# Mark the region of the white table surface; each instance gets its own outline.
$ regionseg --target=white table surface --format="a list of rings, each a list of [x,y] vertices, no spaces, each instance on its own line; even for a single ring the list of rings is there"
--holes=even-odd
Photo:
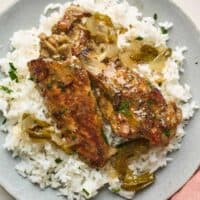
[[[199,12],[200,4],[200,0],[173,0],[176,4],[182,8],[187,15],[191,18],[198,28],[200,28],[200,10]],[[5,11],[8,7],[12,5],[12,3],[16,1],[17,0],[0,0],[0,12]],[[4,189],[0,187],[0,200],[14,200]]]

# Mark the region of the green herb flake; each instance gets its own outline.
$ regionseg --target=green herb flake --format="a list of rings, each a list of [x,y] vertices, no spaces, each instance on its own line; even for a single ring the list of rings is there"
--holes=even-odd
[[[82,190],[88,197],[90,194],[84,187]]]
[[[2,125],[4,125],[7,121],[6,117],[2,122]]]
[[[170,130],[165,130],[164,132],[165,136],[170,137],[170,133],[171,135]]]
[[[9,73],[9,77],[10,75],[11,80],[18,82],[19,82],[19,80],[16,74],[17,70],[14,65],[13,63],[9,63],[10,68]]]
[[[59,164],[63,162],[64,161],[59,158],[56,158],[55,161],[58,165]]]
[[[162,26],[160,27],[162,34],[167,34],[168,32],[168,30],[164,27]]]
[[[118,112],[123,114],[124,115],[128,117],[131,116],[130,107],[130,102],[126,100],[122,100],[124,101],[121,101],[118,108]]]
[[[120,188],[113,188],[110,190],[114,193],[116,193],[120,192]]]
[[[148,100],[147,102],[147,106],[150,107],[151,107],[153,103],[152,100]]]
[[[144,38],[140,36],[139,36],[135,38],[135,40],[142,41]]]
[[[153,89],[153,86],[151,82],[149,81],[146,82],[146,84],[151,88],[149,89]]]
[[[14,91],[5,86],[0,86],[0,90],[1,90],[9,94],[13,92]]]
[[[62,92],[65,92],[67,87],[65,84],[65,83],[59,81],[58,83],[57,81],[57,85],[59,89],[60,88]]]
[[[74,142],[77,138],[77,136],[76,135],[72,135],[71,137]]]
[[[108,144],[109,144],[107,136],[105,134],[103,129],[102,128],[101,133],[103,138],[107,145]]]
[[[29,77],[29,79],[27,80],[34,81],[34,78],[33,77]]]
[[[153,16],[154,20],[157,21],[158,17],[157,13],[156,12]]]
[[[47,89],[52,89],[52,84],[50,83],[47,84]]]
[[[66,108],[62,108],[60,111],[60,115],[62,115],[68,113],[70,111]]]
[[[72,156],[76,154],[76,152],[72,151],[71,151],[67,154]]]

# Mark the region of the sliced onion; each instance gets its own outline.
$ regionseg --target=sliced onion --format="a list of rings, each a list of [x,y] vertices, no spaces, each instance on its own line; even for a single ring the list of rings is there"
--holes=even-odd
[[[88,19],[86,23],[86,27],[90,33],[91,35],[91,36],[95,37],[96,41],[99,42],[112,43],[117,41],[117,33],[113,24],[110,18],[106,15],[100,14],[101,13],[96,13],[89,18]]]
[[[33,115],[26,113],[22,116],[22,131],[27,134],[29,138],[33,140],[35,142],[46,142],[46,141],[50,142],[54,144],[63,150],[67,153],[71,153],[72,152],[70,148],[75,144],[66,142],[66,140],[58,136],[54,131],[52,126],[48,123],[44,121],[38,119]]]
[[[171,55],[172,54],[172,50],[169,48],[162,50],[160,53],[150,64],[151,69],[157,72],[162,72],[163,68],[164,70],[165,64],[167,60]]]

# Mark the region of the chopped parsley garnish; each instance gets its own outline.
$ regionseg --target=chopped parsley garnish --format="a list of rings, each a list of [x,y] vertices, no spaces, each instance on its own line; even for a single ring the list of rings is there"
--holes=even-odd
[[[109,144],[107,136],[105,134],[103,129],[101,130],[102,136],[103,138],[107,145],[108,144]]]
[[[64,161],[59,158],[56,158],[55,161],[58,165],[59,164],[63,162]]]
[[[29,77],[29,79],[27,80],[34,81],[34,78],[33,77]]]
[[[148,86],[152,89],[153,89],[153,86],[151,82],[149,81],[146,82]]]
[[[57,82],[57,86],[61,89],[62,92],[66,92],[65,91],[67,87],[63,82]]]
[[[5,86],[0,86],[0,90],[2,90],[7,93],[9,94],[13,92],[14,91]]]
[[[158,16],[156,12],[153,16],[154,20],[156,21],[158,18]]]
[[[13,63],[9,63],[10,68],[9,73],[9,77],[10,75],[11,80],[18,82],[19,82],[18,78],[16,74],[17,70],[14,65]]]
[[[84,187],[82,190],[88,197],[90,194]]]
[[[135,38],[135,40],[142,41],[144,38],[140,36],[139,36]]]
[[[168,30],[164,27],[162,26],[160,27],[162,34],[167,34],[168,32]]]
[[[165,130],[164,133],[167,137],[170,137],[170,133],[171,135],[170,130]]]
[[[47,89],[51,89],[52,87],[52,83],[48,83],[47,85]]]
[[[148,100],[147,102],[147,106],[150,107],[151,107],[153,102],[151,101],[153,100]]]
[[[110,190],[114,193],[118,193],[120,190],[120,188],[113,188]]]
[[[197,65],[198,65],[198,61],[194,63],[196,64]]]
[[[2,122],[2,125],[4,125],[7,121],[6,117]]]
[[[56,113],[56,114],[61,117],[63,117],[61,116],[68,112],[68,109],[67,108],[63,108]]]
[[[118,108],[118,112],[121,113],[126,116],[131,116],[130,107],[130,102],[126,100],[122,100],[124,101],[121,101]]]
[[[72,135],[71,137],[73,141],[77,139],[77,136],[76,135]]]

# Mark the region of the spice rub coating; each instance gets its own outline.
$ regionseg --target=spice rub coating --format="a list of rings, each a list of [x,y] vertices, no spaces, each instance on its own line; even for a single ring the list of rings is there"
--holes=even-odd
[[[171,138],[175,135],[178,124],[182,121],[182,116],[181,111],[174,102],[167,103],[160,91],[151,83],[146,78],[131,70],[121,66],[117,61],[108,64],[108,68],[112,68],[112,73],[108,72],[109,70],[98,76],[90,74],[93,84],[96,89],[96,95],[100,110],[105,120],[112,126],[113,132],[117,135],[127,139],[144,138],[148,139],[154,145],[164,145],[168,144]]]
[[[42,59],[32,60],[28,65],[31,75],[35,82],[42,96],[50,114],[56,124],[58,129],[61,131],[63,140],[64,140],[71,145],[73,150],[77,152],[90,166],[98,168],[104,166],[109,157],[111,156],[112,150],[106,143],[103,136],[102,129],[103,124],[101,116],[97,108],[97,103],[90,86],[90,81],[88,77],[87,71],[79,66],[79,68],[74,68],[70,66],[70,62],[61,63],[54,61],[49,61]]]

